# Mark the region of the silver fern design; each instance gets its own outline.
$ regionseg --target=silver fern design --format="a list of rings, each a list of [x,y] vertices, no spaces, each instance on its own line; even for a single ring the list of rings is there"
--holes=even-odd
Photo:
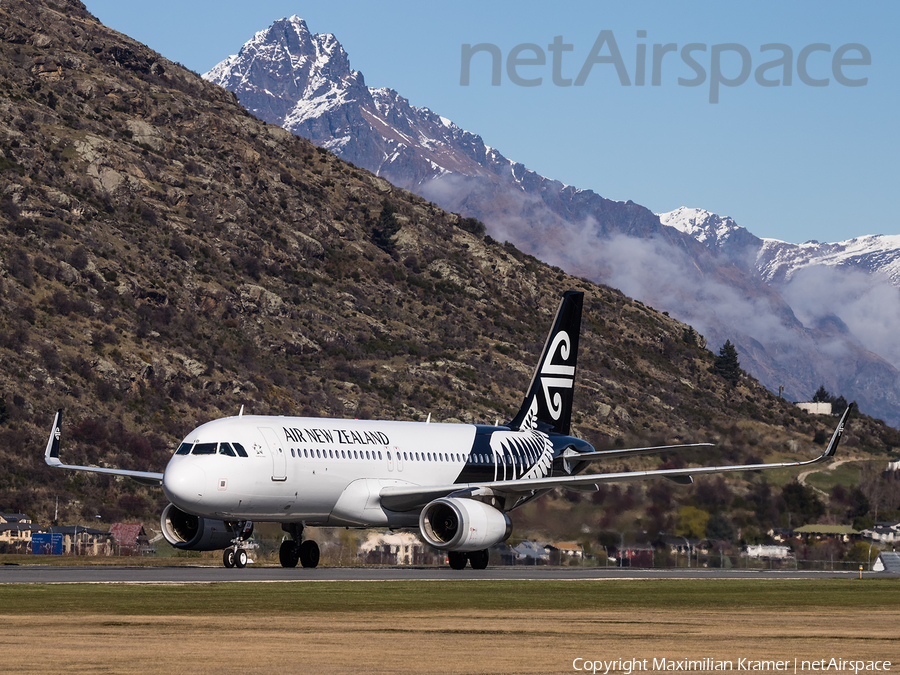
[[[541,478],[549,475],[553,460],[553,447],[547,434],[537,430],[537,416],[538,406],[536,397],[532,399],[528,412],[519,431],[496,431],[491,436],[490,445],[494,459],[495,480],[507,480]]]

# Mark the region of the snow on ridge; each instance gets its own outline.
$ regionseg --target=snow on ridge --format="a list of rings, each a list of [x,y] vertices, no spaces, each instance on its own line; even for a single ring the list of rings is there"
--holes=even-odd
[[[767,284],[778,278],[787,283],[800,269],[816,266],[857,268],[864,271],[889,277],[894,285],[900,286],[900,235],[866,235],[839,242],[820,242],[813,240],[798,244],[771,238],[759,238],[740,227],[729,217],[724,217],[702,209],[680,207],[673,211],[657,214],[662,224],[675,228],[714,250],[725,252],[755,251],[753,266]],[[751,237],[731,238],[739,232],[747,232]]]
[[[732,218],[720,216],[704,209],[687,207],[683,206],[669,212],[656,214],[663,225],[672,227],[706,245],[715,248],[741,229]]]

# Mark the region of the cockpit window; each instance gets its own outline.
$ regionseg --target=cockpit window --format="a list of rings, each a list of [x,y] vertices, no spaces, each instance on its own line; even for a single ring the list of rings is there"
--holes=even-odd
[[[195,455],[213,455],[217,454],[235,457],[248,457],[247,452],[241,444],[237,443],[200,443],[194,444],[185,442],[180,445],[175,454],[182,455],[192,454]]]

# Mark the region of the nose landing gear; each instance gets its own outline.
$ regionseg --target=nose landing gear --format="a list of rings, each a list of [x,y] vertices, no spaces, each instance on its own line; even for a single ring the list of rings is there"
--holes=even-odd
[[[232,546],[223,550],[223,563],[226,568],[231,568],[236,567],[240,569],[245,567],[249,561],[247,551],[244,549],[255,547],[257,544],[246,544],[253,532],[253,521],[243,521],[238,523],[232,524],[232,530],[238,534],[232,541]]]

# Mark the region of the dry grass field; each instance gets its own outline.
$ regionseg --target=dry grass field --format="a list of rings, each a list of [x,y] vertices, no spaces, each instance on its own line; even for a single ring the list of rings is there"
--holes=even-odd
[[[2,659],[4,672],[21,673],[294,673],[574,673],[578,657],[588,661],[647,660],[647,672],[654,672],[652,659],[730,660],[737,671],[740,662],[787,660],[792,673],[794,659],[891,660],[900,669],[900,584],[896,580],[858,581],[800,581],[400,582],[193,585],[189,587],[64,586],[0,587],[0,612],[7,646]],[[628,673],[627,664],[615,664],[609,672]]]

